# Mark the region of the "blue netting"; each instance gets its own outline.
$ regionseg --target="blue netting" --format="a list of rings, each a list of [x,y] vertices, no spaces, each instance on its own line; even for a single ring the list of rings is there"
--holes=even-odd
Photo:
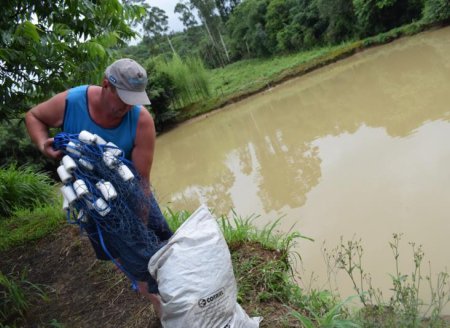
[[[106,254],[111,260],[120,259],[118,264],[130,279],[144,281],[149,279],[147,264],[152,255],[163,246],[164,242],[159,238],[157,233],[161,228],[161,222],[157,220],[149,220],[149,215],[156,204],[148,194],[148,182],[141,179],[131,162],[123,157],[123,153],[115,144],[107,143],[101,138],[83,130],[80,134],[59,133],[54,139],[54,148],[63,152],[64,156],[58,169],[58,173],[64,185],[61,189],[64,197],[64,207],[67,211],[69,222],[78,225],[91,236],[95,236]]]

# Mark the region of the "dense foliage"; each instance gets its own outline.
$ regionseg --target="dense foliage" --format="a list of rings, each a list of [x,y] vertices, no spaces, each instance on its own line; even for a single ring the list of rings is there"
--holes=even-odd
[[[446,21],[450,19],[450,1],[446,0],[425,0],[425,6],[423,14],[425,22],[439,22]]]
[[[2,14],[0,18],[0,81],[2,85],[0,92],[0,121],[16,116],[50,95],[75,84],[97,82],[102,70],[111,59],[113,47],[122,44],[136,34],[127,23],[141,16],[145,11],[137,5],[123,5],[117,0],[104,1],[74,0],[63,0],[21,1],[13,0],[2,3]]]

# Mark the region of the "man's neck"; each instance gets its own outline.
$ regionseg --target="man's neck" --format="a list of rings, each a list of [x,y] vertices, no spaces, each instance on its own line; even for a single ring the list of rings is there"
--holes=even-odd
[[[122,118],[118,118],[110,115],[108,109],[104,107],[104,105],[102,102],[102,88],[99,86],[90,86],[88,94],[88,99],[89,113],[94,122],[104,128],[112,128],[117,126],[121,122]]]

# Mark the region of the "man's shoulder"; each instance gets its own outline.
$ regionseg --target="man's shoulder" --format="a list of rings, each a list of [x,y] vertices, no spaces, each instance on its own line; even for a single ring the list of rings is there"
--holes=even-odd
[[[75,86],[68,89],[67,92],[70,94],[86,94],[87,91],[90,94],[100,94],[102,89],[100,86],[94,85],[78,85],[80,86]]]
[[[139,120],[143,120],[147,122],[153,122],[153,118],[152,116],[145,106],[141,105],[135,107],[139,108],[138,109],[139,113]]]

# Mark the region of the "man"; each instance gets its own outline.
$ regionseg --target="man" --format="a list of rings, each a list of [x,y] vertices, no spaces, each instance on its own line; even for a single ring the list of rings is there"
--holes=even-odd
[[[145,69],[133,60],[125,58],[116,61],[107,68],[101,86],[79,86],[60,93],[48,100],[34,107],[26,114],[25,121],[31,139],[42,153],[48,157],[58,159],[62,156],[61,152],[53,149],[53,138],[49,138],[48,127],[60,127],[64,132],[77,134],[84,130],[97,134],[105,140],[112,142],[124,151],[126,157],[132,161],[137,171],[144,181],[149,181],[154,152],[156,135],[152,115],[141,105],[150,104],[145,88],[147,84],[147,75]],[[149,219],[153,221],[151,226],[155,226],[155,220],[160,229],[156,233],[161,240],[167,240],[172,234],[150,191],[147,186],[149,195],[152,199],[152,207]],[[138,282],[138,289],[151,300],[157,314],[161,313],[159,297],[156,293],[156,283],[150,277],[148,287],[146,281]],[[101,247],[95,231],[88,232],[89,238],[98,258],[102,260],[109,259]]]

